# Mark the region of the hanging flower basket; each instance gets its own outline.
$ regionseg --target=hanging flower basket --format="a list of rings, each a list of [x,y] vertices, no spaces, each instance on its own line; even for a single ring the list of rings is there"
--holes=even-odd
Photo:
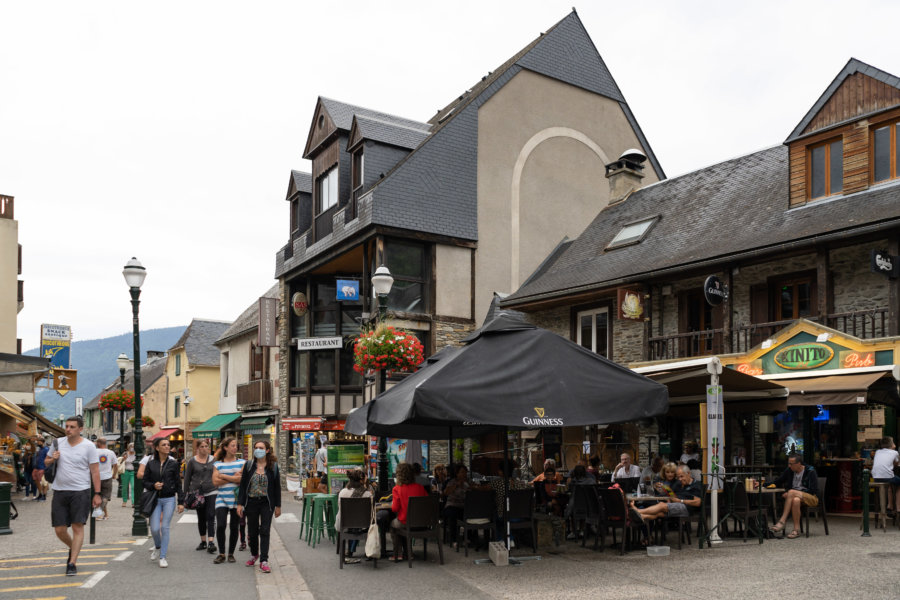
[[[364,374],[369,370],[385,370],[392,372],[414,371],[424,360],[423,356],[424,348],[416,336],[409,332],[387,325],[381,324],[373,330],[361,334],[354,339],[354,370],[359,373]]]
[[[146,428],[155,426],[155,421],[151,417],[147,416],[142,416],[141,421],[142,427]],[[128,422],[131,427],[135,427],[135,417],[131,417]]]
[[[132,392],[127,390],[116,390],[102,395],[99,402],[99,408],[102,410],[125,411],[134,409],[134,396]]]

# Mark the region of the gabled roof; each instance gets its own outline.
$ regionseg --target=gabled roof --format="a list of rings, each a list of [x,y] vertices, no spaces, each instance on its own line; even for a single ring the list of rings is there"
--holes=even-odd
[[[166,362],[166,358],[162,356],[160,357],[151,357],[146,364],[141,365],[141,388],[143,394],[161,377],[165,374]],[[98,408],[100,397],[105,393],[117,389],[120,383],[119,377],[117,377],[88,403],[84,407],[85,410]],[[134,369],[126,370],[125,378],[124,389],[129,390],[134,390]]]
[[[229,340],[249,332],[254,331],[258,328],[259,304],[259,300],[255,299],[241,314],[219,337],[214,343],[217,347]],[[279,288],[279,284],[275,283],[270,289],[266,291],[262,297],[269,298],[278,298]]]
[[[425,123],[421,123],[416,127],[390,122],[380,119],[356,115],[350,130],[350,138],[348,144],[348,150],[353,148],[357,143],[363,140],[368,140],[412,150],[418,146],[429,134],[430,126]]]
[[[312,177],[310,173],[292,170],[288,191],[286,197],[288,200],[297,192],[309,194],[312,194]]]
[[[845,66],[826,89],[785,141],[786,144],[800,138],[808,126],[841,86],[847,78],[857,73],[861,73],[891,87],[900,89],[900,78],[874,67],[852,57]]]
[[[799,208],[788,209],[788,147],[780,145],[638,189],[625,201],[605,208],[573,243],[501,304],[508,306],[549,299],[663,277],[675,278],[687,269],[702,267],[712,270],[723,265],[759,254],[781,252],[794,248],[811,248],[832,236],[845,235],[855,230],[895,227],[900,223],[900,181],[872,187],[864,191],[809,203]],[[640,243],[607,251],[606,247],[623,226],[656,215],[661,216],[658,222]]]
[[[214,343],[231,324],[231,322],[193,319],[191,323],[176,344],[169,349],[169,353],[180,348],[184,348],[187,355],[188,361],[191,366],[213,366],[218,367],[220,363],[220,352]]]

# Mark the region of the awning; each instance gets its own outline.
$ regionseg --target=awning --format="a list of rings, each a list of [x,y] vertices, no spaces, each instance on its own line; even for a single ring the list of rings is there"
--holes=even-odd
[[[177,427],[168,427],[160,429],[161,430],[146,440],[149,441],[154,441],[159,439],[168,438],[169,436],[176,435],[183,433],[183,430]]]
[[[221,436],[221,430],[232,423],[236,420],[241,417],[241,413],[228,413],[216,415],[206,421],[192,431],[192,436],[194,439],[205,438],[216,438]]]
[[[27,424],[31,423],[34,419],[32,416],[21,409],[15,404],[6,399],[4,396],[0,396],[0,413],[6,414],[6,415],[24,423]]]
[[[807,377],[795,379],[779,379],[777,382],[791,390],[788,400],[788,406],[840,405],[855,404],[865,404],[869,387],[888,373],[882,372],[872,372],[842,375],[834,375],[819,377]]]
[[[249,417],[241,420],[240,427],[244,434],[258,434],[265,433],[265,429],[270,425],[270,421],[274,418],[271,416],[260,416],[256,417]]]

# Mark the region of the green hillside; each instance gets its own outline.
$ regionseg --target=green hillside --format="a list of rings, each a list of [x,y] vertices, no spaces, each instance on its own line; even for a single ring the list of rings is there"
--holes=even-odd
[[[35,399],[44,407],[43,414],[48,418],[55,420],[62,414],[68,416],[75,413],[75,397],[83,397],[85,405],[106,386],[118,378],[119,374],[115,361],[122,352],[131,357],[133,353],[133,338],[131,332],[120,335],[101,339],[78,341],[72,342],[71,353],[72,367],[78,371],[77,390],[61,397],[57,392],[50,390],[37,390]],[[140,331],[141,365],[146,363],[146,351],[166,351],[176,343],[187,327],[180,326]],[[26,355],[39,356],[39,348],[26,351]]]

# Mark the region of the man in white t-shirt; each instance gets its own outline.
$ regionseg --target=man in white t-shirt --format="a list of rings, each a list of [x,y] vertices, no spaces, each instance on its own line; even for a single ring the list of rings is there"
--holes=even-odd
[[[101,505],[98,449],[92,443],[81,436],[84,424],[81,416],[72,416],[65,421],[66,436],[55,440],[51,452],[45,460],[46,465],[56,464],[56,475],[51,487],[53,491],[51,514],[51,521],[57,536],[69,549],[66,571],[67,576],[77,575],[76,562],[82,546],[84,537],[84,525],[89,517],[92,507],[97,508]],[[71,537],[68,531],[69,526],[72,530]]]
[[[324,477],[327,473],[327,450],[320,440],[316,440],[317,449],[315,456],[315,460],[316,470],[319,477]]]
[[[620,457],[620,462],[613,470],[612,481],[625,478],[639,478],[641,475],[641,470],[639,466],[632,464],[630,454],[626,453],[622,453]]]
[[[900,477],[895,475],[894,468],[900,464],[900,455],[897,450],[892,437],[886,435],[881,442],[881,449],[877,450],[873,458],[872,471],[872,476],[875,482],[890,483],[895,494],[889,494],[888,507],[888,511],[894,511],[900,504]]]
[[[111,498],[113,475],[113,471],[117,466],[117,458],[115,453],[107,448],[107,442],[105,438],[98,438],[95,443],[98,452],[100,483],[100,488],[102,503],[101,505],[104,513],[103,520],[108,519],[107,505]]]

